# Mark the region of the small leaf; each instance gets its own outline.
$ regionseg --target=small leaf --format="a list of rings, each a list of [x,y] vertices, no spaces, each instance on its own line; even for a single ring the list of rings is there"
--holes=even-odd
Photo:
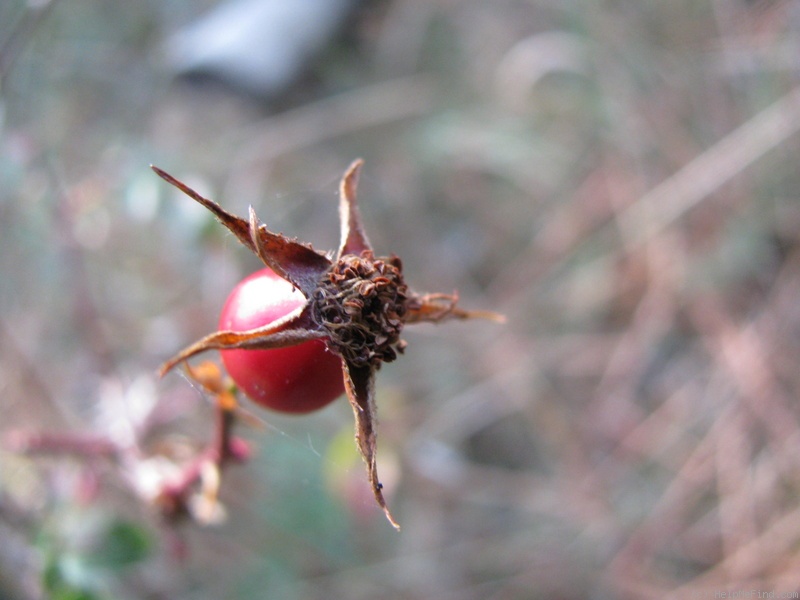
[[[98,597],[94,594],[86,590],[69,586],[61,586],[50,592],[49,598],[52,600],[97,600]]]
[[[87,563],[95,567],[118,569],[126,567],[142,561],[150,555],[152,545],[150,537],[142,527],[133,523],[122,521],[115,521],[106,530],[98,545],[87,558]]]

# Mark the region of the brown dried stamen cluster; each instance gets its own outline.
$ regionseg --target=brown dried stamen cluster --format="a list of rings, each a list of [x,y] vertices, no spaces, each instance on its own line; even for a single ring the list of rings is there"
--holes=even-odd
[[[368,366],[379,367],[382,362],[392,362],[406,345],[400,338],[408,308],[408,288],[403,279],[400,259],[395,256],[374,258],[372,251],[366,250],[359,256],[351,254],[342,256],[331,268],[312,297],[313,317],[328,333],[327,345],[345,360],[357,366]]]

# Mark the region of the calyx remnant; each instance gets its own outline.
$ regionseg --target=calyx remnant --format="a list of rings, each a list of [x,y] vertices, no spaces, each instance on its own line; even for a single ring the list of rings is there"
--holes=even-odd
[[[355,160],[348,169],[341,180],[339,206],[341,233],[340,247],[333,260],[309,246],[268,230],[257,218],[251,207],[248,220],[237,217],[160,169],[152,167],[157,174],[211,211],[221,223],[278,275],[293,284],[307,299],[307,304],[278,321],[250,331],[218,331],[205,337],[186,348],[162,366],[162,374],[196,354],[211,349],[266,349],[289,346],[323,338],[330,350],[342,358],[345,389],[355,416],[357,446],[367,465],[368,475],[375,499],[393,525],[399,527],[388,510],[377,474],[374,385],[375,373],[382,363],[393,361],[406,345],[399,337],[406,323],[439,322],[450,319],[486,318],[503,322],[502,316],[486,311],[468,311],[457,307],[457,295],[441,294],[418,295],[409,289],[403,278],[401,260],[394,255],[376,258],[363,226],[356,201],[356,188],[362,160]]]

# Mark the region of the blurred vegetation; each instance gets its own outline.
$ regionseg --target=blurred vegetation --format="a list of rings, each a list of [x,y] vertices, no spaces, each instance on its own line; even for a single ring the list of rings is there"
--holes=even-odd
[[[178,81],[166,66],[163,41],[214,2],[5,1],[0,9],[0,441],[0,598],[384,598],[411,599],[664,598],[742,589],[797,593],[800,567],[800,433],[797,397],[800,389],[800,173],[797,162],[800,121],[800,13],[794,0],[561,1],[387,0],[363,3],[336,40],[280,99],[257,99],[213,84]],[[301,419],[252,410],[258,424],[239,428],[256,450],[252,462],[226,470],[220,495],[226,518],[216,525],[166,524],[144,498],[153,478],[190,457],[212,435],[210,399],[183,377],[154,378],[159,362],[212,329],[229,288],[258,263],[204,213],[149,172],[155,163],[242,215],[250,203],[271,228],[332,249],[337,242],[336,193],[340,172],[358,155],[367,159],[359,195],[375,249],[399,254],[415,290],[460,291],[463,306],[504,311],[510,324],[471,323],[409,330],[407,354],[378,373],[379,452],[392,510],[404,528],[396,534],[373,504],[352,442],[352,415],[345,401]],[[130,450],[126,461],[19,453],[18,435],[36,430],[102,437]]]

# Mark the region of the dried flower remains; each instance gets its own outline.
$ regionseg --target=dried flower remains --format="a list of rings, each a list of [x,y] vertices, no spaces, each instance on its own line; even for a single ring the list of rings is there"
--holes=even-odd
[[[341,181],[339,211],[341,231],[340,247],[333,259],[307,245],[268,230],[259,220],[251,206],[247,220],[235,216],[157,167],[151,167],[161,177],[204,206],[269,268],[295,286],[308,299],[305,304],[290,314],[265,326],[244,332],[220,331],[211,334],[189,346],[165,363],[160,370],[162,375],[180,363],[201,352],[213,349],[269,349],[289,346],[321,338],[330,350],[341,358],[346,392],[354,413],[357,446],[366,463],[369,481],[376,500],[393,526],[400,529],[386,505],[376,467],[376,413],[374,383],[376,372],[383,362],[390,362],[403,352],[406,343],[399,337],[406,323],[439,322],[451,319],[485,318],[502,322],[503,316],[488,311],[467,311],[457,306],[457,295],[439,294],[419,295],[410,290],[404,280],[401,261],[397,256],[376,257],[364,229],[356,201],[356,188],[363,161],[359,159],[350,164]]]

